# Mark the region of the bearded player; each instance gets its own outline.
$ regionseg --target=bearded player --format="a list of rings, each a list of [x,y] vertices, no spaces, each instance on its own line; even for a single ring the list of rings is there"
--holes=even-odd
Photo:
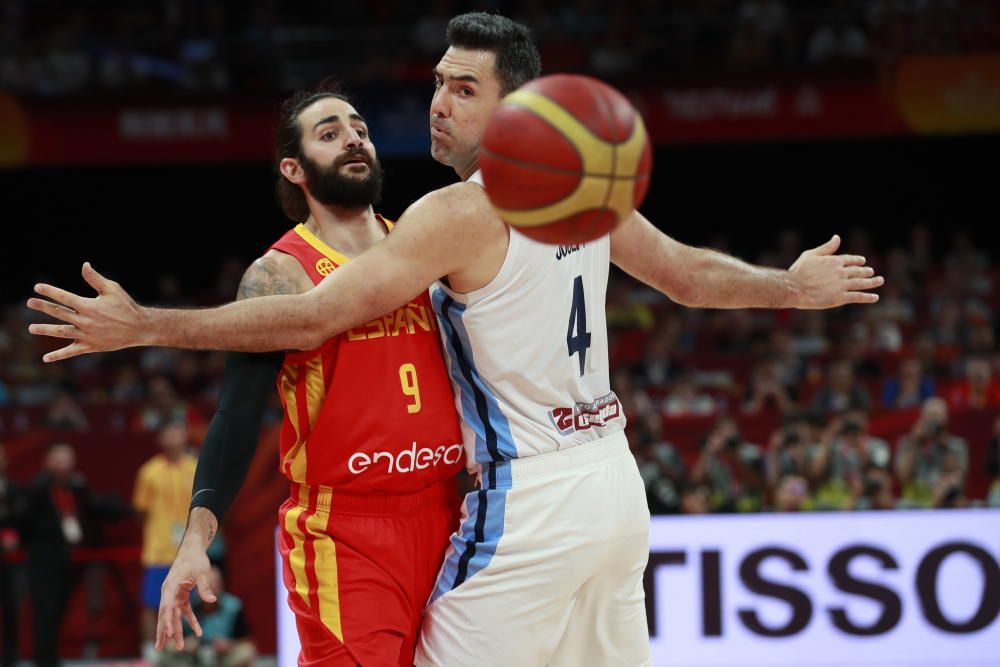
[[[453,476],[463,465],[461,439],[430,301],[425,291],[400,307],[300,352],[229,355],[218,408],[209,428],[196,473],[189,525],[162,590],[157,633],[158,649],[171,639],[182,646],[181,612],[200,634],[189,600],[192,589],[213,603],[206,550],[245,478],[258,441],[258,428],[276,380],[285,411],[280,436],[280,468],[291,484],[291,495],[280,509],[280,546],[289,605],[294,612],[301,642],[300,665],[387,667],[411,666],[420,618],[457,517],[458,498]],[[332,90],[297,94],[285,103],[277,137],[278,193],[287,217],[299,222],[246,271],[238,291],[240,300],[267,295],[306,293],[390,233],[391,224],[373,212],[381,191],[382,172],[364,120],[346,99]]]

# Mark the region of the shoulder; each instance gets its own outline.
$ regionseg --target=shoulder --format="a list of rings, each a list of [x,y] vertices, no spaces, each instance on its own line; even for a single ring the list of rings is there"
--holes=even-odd
[[[245,272],[239,286],[237,299],[244,299],[267,295],[298,294],[311,288],[312,284],[304,270],[295,258],[285,253],[269,250],[266,254],[255,260]]]
[[[407,218],[420,217],[429,217],[443,224],[451,226],[492,221],[500,225],[504,224],[494,211],[482,187],[474,183],[462,182],[438,189],[424,196],[411,205],[401,222]]]

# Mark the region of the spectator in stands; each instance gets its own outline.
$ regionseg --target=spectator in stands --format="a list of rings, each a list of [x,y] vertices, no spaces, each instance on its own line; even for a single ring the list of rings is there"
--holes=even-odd
[[[38,667],[52,667],[58,664],[58,639],[66,605],[73,589],[74,575],[71,554],[73,548],[81,544],[90,528],[89,520],[99,512],[94,505],[85,479],[76,469],[76,456],[72,446],[61,441],[50,445],[46,458],[44,470],[32,483],[28,491],[23,525],[23,539],[26,545],[28,577],[33,609],[34,653]]]
[[[812,356],[821,354],[827,351],[831,345],[827,331],[825,312],[818,310],[809,310],[796,313],[793,322],[796,323],[793,347],[796,353],[802,356]]]
[[[68,391],[63,390],[58,393],[49,408],[45,420],[45,426],[52,429],[74,431],[86,431],[90,424],[82,407]]]
[[[711,507],[713,511],[731,512],[738,511],[756,511],[762,507],[764,496],[764,474],[760,447],[743,440],[737,422],[729,417],[720,417],[703,440],[699,458],[691,473],[691,480],[696,483],[709,483],[712,489]]]
[[[133,505],[143,521],[143,544],[142,553],[143,577],[141,589],[142,617],[142,655],[147,661],[155,662],[157,654],[154,647],[156,623],[160,600],[160,590],[183,536],[187,520],[197,459],[187,453],[188,435],[186,424],[178,421],[169,423],[160,430],[159,437],[160,452],[144,464],[139,470],[136,478]]]
[[[936,492],[957,485],[963,489],[968,465],[967,445],[964,440],[948,431],[948,406],[942,398],[933,397],[924,402],[921,414],[910,432],[899,440],[896,452],[896,475],[903,490],[901,505],[909,507],[929,507],[934,505],[936,495],[940,495],[943,501],[947,496]]]
[[[936,390],[934,379],[931,375],[925,373],[923,364],[919,358],[913,357],[907,357],[900,362],[897,376],[886,379],[883,387],[882,404],[887,409],[892,410],[913,408],[922,405],[924,401],[934,395]]]
[[[994,424],[993,437],[988,441],[985,459],[985,463],[986,475],[991,482],[988,493],[987,500],[987,504],[991,507],[1000,507],[1000,418],[999,416]]]
[[[852,23],[846,16],[839,15],[833,20],[819,27],[810,38],[806,48],[807,60],[812,63],[832,63],[848,61],[857,61],[867,58],[871,52],[868,37],[862,28]]]
[[[870,399],[867,389],[857,380],[853,366],[848,360],[839,359],[828,365],[826,381],[815,396],[812,404],[813,410],[824,414],[841,413],[849,409],[860,408],[866,411],[870,408]]]
[[[863,473],[862,482],[859,488],[855,490],[853,502],[853,510],[882,510],[895,509],[898,504],[893,492],[893,482],[891,474],[887,469],[873,465],[870,465]]]
[[[807,480],[800,475],[789,474],[781,477],[774,494],[774,511],[781,512],[804,511],[812,508],[809,496],[809,488]]]
[[[768,488],[777,489],[781,478],[791,474],[809,478],[809,455],[815,440],[814,430],[806,413],[795,413],[788,416],[781,427],[774,432],[769,441],[765,464],[766,479]]]
[[[887,441],[868,434],[868,419],[866,410],[855,408],[833,418],[812,452],[810,458],[810,471],[816,490],[816,506],[820,509],[848,509],[853,506],[854,499],[863,494],[865,473],[869,468],[887,469],[890,461],[891,451]]]
[[[780,367],[777,360],[769,358],[764,360],[754,368],[749,385],[741,406],[742,412],[746,414],[757,414],[770,410],[776,411],[780,414],[786,414],[792,411],[795,406],[795,394],[793,388],[784,384],[780,376]]]
[[[654,332],[647,341],[645,354],[642,360],[635,370],[636,379],[641,387],[656,386],[665,386],[678,375],[680,370],[672,356],[673,340],[670,331],[662,328]]]
[[[213,565],[210,586],[217,599],[212,604],[200,599],[191,605],[203,632],[200,638],[196,637],[185,619],[184,624],[185,646],[183,651],[165,653],[160,664],[166,667],[180,667],[188,665],[208,665],[224,667],[249,667],[256,658],[256,649],[249,632],[241,600],[224,590],[223,575],[218,565]]]
[[[17,593],[15,574],[15,566],[9,559],[13,551],[17,550],[20,541],[18,529],[23,517],[25,499],[22,491],[18,485],[8,477],[5,446],[0,442],[0,630],[3,640],[0,650],[0,667],[12,667],[17,662],[19,651],[19,597]]]
[[[680,374],[671,385],[670,392],[663,403],[662,410],[665,415],[673,417],[682,416],[703,416],[715,414],[718,406],[712,396],[699,390],[695,382],[694,374],[688,371]]]
[[[986,358],[970,358],[965,361],[965,379],[948,393],[948,401],[951,409],[975,409],[1000,408],[1000,378],[993,378],[990,360]]]
[[[706,483],[687,482],[682,488],[680,506],[680,513],[687,515],[695,515],[708,514],[711,510],[711,501],[712,491],[711,486]]]
[[[154,431],[159,431],[165,424],[178,421],[186,422],[191,428],[202,425],[204,420],[194,407],[177,397],[173,383],[165,376],[155,376],[149,380],[147,399],[142,409],[137,415],[133,425],[136,430],[149,432]]]
[[[638,425],[629,438],[646,491],[650,511],[655,514],[672,513],[678,511],[681,500],[681,489],[686,478],[686,466],[677,448],[664,440],[662,419],[658,413],[650,413],[639,419]]]
[[[125,364],[118,368],[110,394],[111,401],[118,403],[139,403],[145,396],[145,388],[138,368],[132,364]]]

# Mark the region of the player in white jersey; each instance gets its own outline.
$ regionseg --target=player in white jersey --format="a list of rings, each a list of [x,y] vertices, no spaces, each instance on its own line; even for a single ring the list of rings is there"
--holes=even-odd
[[[466,497],[465,512],[428,607],[417,664],[447,666],[648,665],[648,644],[641,581],[647,554],[648,512],[640,480],[623,435],[624,419],[609,384],[604,303],[609,261],[683,305],[703,307],[826,308],[878,300],[870,291],[883,283],[859,256],[837,255],[838,237],[805,253],[786,271],[760,268],[714,251],[684,245],[663,234],[637,211],[607,237],[579,247],[559,248],[536,243],[510,230],[493,211],[476,176],[480,138],[502,96],[540,73],[539,57],[525,27],[499,16],[476,13],[455,17],[448,26],[449,48],[435,68],[436,91],[430,109],[432,157],[453,167],[463,182],[432,192],[408,208],[390,235],[303,295],[261,297],[207,310],[166,310],[141,307],[119,286],[84,265],[84,277],[100,294],[88,299],[45,284],[35,290],[63,305],[33,298],[28,304],[67,323],[31,325],[31,332],[74,340],[71,345],[45,356],[46,361],[139,345],[258,351],[311,348],[333,336],[397,308],[440,279],[433,294],[463,423],[468,461],[479,477],[479,488]]]

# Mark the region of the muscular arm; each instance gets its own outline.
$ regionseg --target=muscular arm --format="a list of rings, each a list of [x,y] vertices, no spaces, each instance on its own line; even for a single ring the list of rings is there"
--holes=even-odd
[[[282,353],[263,354],[231,353],[227,356],[218,406],[209,426],[195,473],[190,514],[184,542],[206,550],[244,482],[258,444],[260,424],[282,363]],[[238,301],[266,295],[294,294],[300,291],[300,286],[289,272],[287,263],[267,255],[257,260],[244,274],[238,293]]]
[[[30,299],[28,305],[69,324],[62,325],[33,324],[28,328],[32,333],[74,339],[74,343],[43,358],[47,363],[81,354],[143,345],[256,352],[293,349],[311,349],[331,337],[405,305],[443,276],[462,276],[497,236],[498,225],[481,221],[487,201],[478,185],[463,183],[431,193],[412,205],[404,214],[391,235],[328,276],[318,287],[299,295],[263,296],[204,310],[180,310],[145,308],[137,305],[119,285],[102,277],[85,264],[84,277],[100,296],[91,300],[48,285],[36,285],[37,292],[54,300]]]
[[[688,246],[675,240],[658,230],[637,211],[610,234],[612,261],[629,274],[660,291],[679,304],[691,307],[726,308],[826,308],[851,303],[873,303],[878,296],[862,291],[882,285],[882,278],[873,276],[872,268],[863,266],[865,259],[857,256],[832,254],[840,243],[837,239],[807,252],[788,270],[772,269],[753,265],[711,249]]]

